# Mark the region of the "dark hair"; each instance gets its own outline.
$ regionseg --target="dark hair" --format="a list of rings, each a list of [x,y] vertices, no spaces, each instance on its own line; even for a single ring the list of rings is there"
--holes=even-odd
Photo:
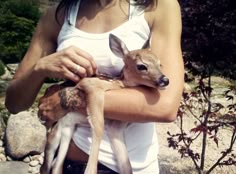
[[[64,8],[65,15],[66,14],[67,14],[70,8],[78,2],[78,0],[61,0],[57,7],[55,16],[57,21],[58,21],[58,14],[60,10]],[[155,5],[155,1],[157,0],[133,0],[134,5],[138,6],[143,9],[149,7],[153,7]],[[130,0],[126,0],[128,1]]]

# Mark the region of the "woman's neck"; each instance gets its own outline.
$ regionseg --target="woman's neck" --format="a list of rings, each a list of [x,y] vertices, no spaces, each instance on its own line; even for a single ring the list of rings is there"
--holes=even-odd
[[[128,20],[129,14],[129,5],[127,1],[128,0],[86,0],[82,0],[78,14],[77,20],[76,27],[79,28],[84,31],[92,33],[103,33],[111,30],[115,28],[123,23]],[[102,7],[99,3],[102,1],[104,2],[104,6]],[[106,6],[105,4],[106,1]]]
[[[111,4],[117,3],[115,2],[118,0],[97,0],[95,1],[99,1],[98,2],[101,7],[105,7]]]
[[[81,0],[85,2],[83,3],[92,4],[98,5],[98,6],[103,8],[112,5],[110,4],[114,4],[120,0]]]

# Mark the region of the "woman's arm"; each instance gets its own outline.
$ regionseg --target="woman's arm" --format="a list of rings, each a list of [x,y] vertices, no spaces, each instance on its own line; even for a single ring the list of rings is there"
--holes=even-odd
[[[132,122],[135,121],[139,122],[154,121],[159,121],[166,122],[175,120],[180,102],[181,99],[184,81],[184,69],[181,48],[181,33],[182,27],[180,9],[178,2],[174,0],[159,0],[155,12],[148,12],[147,16],[149,21],[154,21],[150,24],[152,32],[150,45],[153,52],[160,58],[163,72],[170,80],[170,84],[163,90],[152,90],[144,88],[126,89],[106,92],[105,101],[105,113],[109,118]]]
[[[46,14],[42,16],[38,24],[35,32],[32,38],[29,48],[20,65],[13,79],[10,83],[7,89],[6,94],[5,104],[9,111],[13,113],[16,113],[29,108],[34,101],[46,77],[57,78],[69,79],[78,83],[79,77],[87,75],[89,76],[93,74],[96,68],[95,63],[90,55],[86,53],[78,48],[74,47],[70,47],[63,50],[55,53],[57,45],[57,37],[59,33],[61,26],[62,25],[58,24],[55,18],[55,8],[50,8]],[[63,23],[64,17],[64,13],[61,11],[59,14],[60,23]],[[78,64],[81,67],[78,73],[77,69]]]
[[[45,77],[40,73],[34,70],[35,65],[38,60],[42,57],[50,54],[55,52],[56,44],[56,38],[52,34],[54,31],[56,36],[57,29],[54,27],[52,27],[52,23],[56,23],[48,16],[51,16],[53,12],[50,11],[45,15],[41,18],[37,26],[29,47],[26,54],[23,59],[18,68],[14,76],[7,89],[6,94],[6,100],[5,102],[6,106],[11,113],[16,113],[25,109],[31,106],[37,94],[43,83]]]

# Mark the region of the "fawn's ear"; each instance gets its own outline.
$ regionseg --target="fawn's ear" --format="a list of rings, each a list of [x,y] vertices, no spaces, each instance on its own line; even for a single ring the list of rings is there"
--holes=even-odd
[[[109,45],[112,52],[117,56],[122,58],[126,57],[124,56],[129,53],[129,51],[124,42],[122,41],[116,36],[112,34],[110,34],[109,37]]]

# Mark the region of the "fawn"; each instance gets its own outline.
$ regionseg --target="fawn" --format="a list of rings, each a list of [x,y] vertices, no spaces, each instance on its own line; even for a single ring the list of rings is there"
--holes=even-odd
[[[103,113],[104,103],[104,91],[142,85],[152,88],[164,87],[168,85],[169,81],[167,77],[160,71],[160,61],[149,49],[142,49],[131,51],[129,51],[124,43],[119,38],[112,34],[109,35],[109,42],[110,48],[116,56],[123,58],[125,64],[122,73],[122,75],[119,80],[107,80],[103,78],[96,77],[84,78],[76,85],[79,89],[84,91],[86,95],[87,107],[87,117],[84,116],[77,112],[73,112],[65,116],[59,120],[49,133],[45,150],[44,162],[41,168],[41,174],[48,174],[52,171],[52,174],[62,174],[64,160],[74,131],[77,124],[85,123],[89,122],[92,129],[92,141],[89,159],[86,167],[85,174],[97,174],[97,167],[99,148],[101,140],[103,136],[104,126],[104,117]],[[108,135],[111,141],[111,145],[115,155],[117,162],[119,173],[124,174],[132,174],[132,169],[128,154],[124,140],[123,129],[128,123],[119,121],[106,119],[105,121],[108,122],[109,133]],[[54,160],[54,155],[59,145],[58,153]]]

